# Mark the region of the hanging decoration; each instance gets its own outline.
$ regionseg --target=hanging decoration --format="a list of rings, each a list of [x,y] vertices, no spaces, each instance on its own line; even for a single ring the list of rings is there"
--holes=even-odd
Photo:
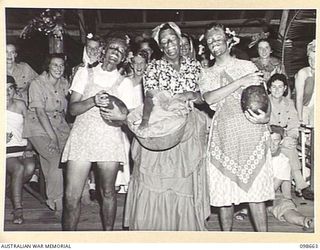
[[[46,9],[45,11],[40,14],[40,16],[36,17],[31,20],[27,26],[25,26],[20,35],[21,38],[26,39],[26,38],[30,38],[32,34],[36,31],[40,32],[46,35],[47,36],[49,35],[54,37],[54,38],[62,40],[64,32],[65,24],[63,20],[63,17],[61,12],[56,10]]]

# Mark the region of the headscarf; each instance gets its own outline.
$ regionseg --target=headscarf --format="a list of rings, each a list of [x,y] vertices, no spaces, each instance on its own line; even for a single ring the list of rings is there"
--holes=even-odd
[[[167,24],[174,30],[176,34],[179,38],[181,41],[181,31],[179,27],[173,22],[166,22],[168,23],[163,23],[159,25],[152,30],[152,35],[153,39],[157,42],[158,45],[160,45],[159,38],[159,34],[162,27]]]

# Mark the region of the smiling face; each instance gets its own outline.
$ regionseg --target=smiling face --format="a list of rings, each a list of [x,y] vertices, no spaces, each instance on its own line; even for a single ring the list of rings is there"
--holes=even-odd
[[[10,44],[9,43],[6,47],[6,62],[7,64],[11,64],[15,63],[15,61],[17,56],[16,47],[14,45]]]
[[[282,98],[285,91],[287,87],[286,86],[283,82],[284,81],[276,80],[271,83],[269,91],[270,91],[272,97],[276,99],[278,99]]]
[[[50,76],[56,79],[60,79],[63,75],[65,67],[65,64],[63,59],[58,57],[53,57],[50,61],[49,67],[48,68],[48,72]]]
[[[126,55],[126,51],[127,47],[122,40],[118,39],[120,40],[115,40],[110,42],[108,46],[106,51],[105,56],[104,64],[110,64],[115,66],[122,62],[124,59]]]
[[[213,28],[207,32],[205,37],[207,44],[208,47],[214,57],[218,57],[223,55],[227,53],[229,53],[228,50],[228,45],[226,36],[224,32],[221,28]]]
[[[174,30],[170,29],[164,29],[166,30],[162,30],[159,35],[159,41],[160,47],[163,51],[164,52],[164,56],[167,60],[172,61],[173,61],[179,58],[180,56],[180,40]]]
[[[99,42],[97,41],[92,40],[88,40],[86,46],[86,51],[91,63],[98,61],[100,58],[101,53],[102,51],[102,47],[101,47]]]
[[[191,48],[189,42],[189,41],[186,37],[182,37],[181,41],[181,45],[180,47],[181,51],[181,55],[184,56],[189,56],[191,51],[190,52]]]
[[[261,41],[258,45],[258,53],[260,58],[265,59],[269,58],[272,52],[272,50],[270,44],[266,41]]]
[[[148,42],[142,42],[140,45],[140,49],[138,50],[143,51],[145,51],[148,55],[148,60],[149,62],[153,53],[153,51]]]
[[[142,76],[144,71],[146,67],[146,60],[141,56],[136,56],[132,58],[132,64],[135,76]]]

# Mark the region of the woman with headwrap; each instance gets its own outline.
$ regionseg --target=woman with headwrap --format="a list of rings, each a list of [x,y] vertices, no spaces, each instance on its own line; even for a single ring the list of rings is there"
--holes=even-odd
[[[158,231],[205,230],[205,220],[210,214],[207,197],[204,154],[206,126],[205,118],[195,110],[191,111],[187,109],[182,111],[184,115],[176,115],[177,120],[186,117],[186,123],[181,141],[169,148],[153,150],[145,146],[139,137],[132,142],[132,155],[134,162],[134,168],[129,186],[126,204],[125,219],[125,225],[131,230],[154,230]],[[156,131],[153,121],[158,119],[161,112],[167,114],[162,107],[169,107],[171,100],[179,106],[182,102],[182,110],[191,101],[197,101],[199,97],[197,82],[200,71],[200,64],[192,59],[181,57],[180,51],[181,39],[181,31],[175,23],[168,22],[160,25],[153,30],[153,37],[160,47],[163,53],[162,59],[149,62],[144,75],[144,82],[145,100],[140,122],[135,128],[136,135],[148,131],[152,133]],[[158,124],[160,128],[167,125],[164,116]],[[134,113],[130,113],[127,120],[130,128],[134,127],[130,118]],[[155,148],[161,148],[161,143],[155,142]]]

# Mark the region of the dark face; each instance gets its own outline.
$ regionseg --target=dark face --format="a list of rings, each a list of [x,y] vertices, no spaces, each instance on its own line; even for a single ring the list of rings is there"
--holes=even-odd
[[[161,31],[159,35],[159,41],[160,47],[164,53],[164,57],[168,60],[171,61],[176,60],[180,55],[180,40],[174,30],[170,29],[166,29],[166,30]]]
[[[153,51],[148,42],[142,42],[140,45],[140,50],[142,50],[146,52],[147,52],[148,56],[148,61],[150,61],[152,53],[153,53]]]
[[[227,39],[223,30],[219,28],[215,29],[213,29],[209,30],[206,34],[206,41],[209,49],[214,57],[218,57],[225,54],[225,53],[229,53]]]
[[[106,51],[104,64],[105,63],[110,64],[116,65],[115,66],[122,62],[124,59],[126,54],[126,50],[127,46],[120,40],[115,40],[111,42],[110,43]]]
[[[64,72],[65,66],[64,60],[61,58],[55,58],[55,57],[51,59],[49,66],[49,75],[56,79],[58,79],[62,77]]]

